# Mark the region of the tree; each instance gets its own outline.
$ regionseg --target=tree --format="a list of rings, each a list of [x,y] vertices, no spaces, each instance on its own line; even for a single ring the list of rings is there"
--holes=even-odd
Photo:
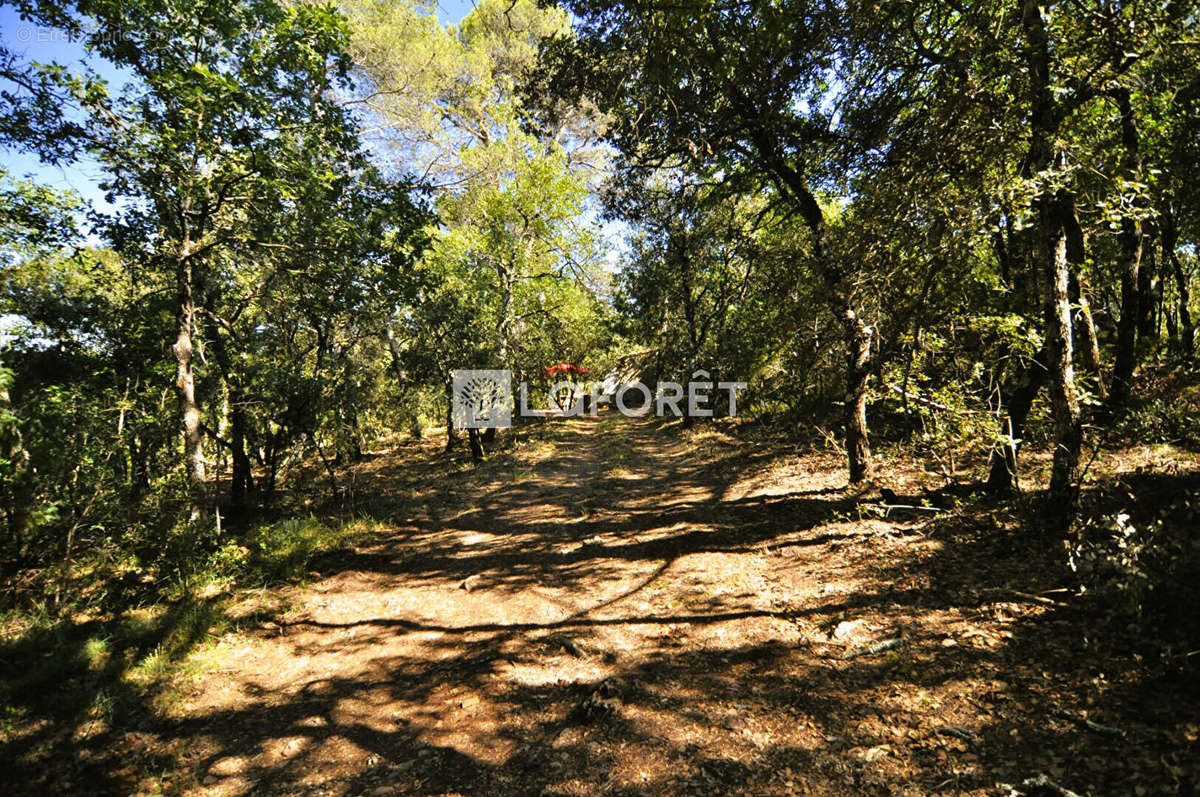
[[[589,160],[582,140],[559,129],[548,135],[520,104],[517,88],[535,68],[541,38],[568,30],[567,14],[557,7],[541,7],[530,0],[515,2],[483,2],[457,26],[443,27],[426,5],[362,3],[349,7],[354,30],[353,53],[365,80],[352,104],[362,108],[392,166],[425,174],[435,184],[438,227],[431,234],[432,245],[407,295],[413,306],[398,314],[392,333],[398,349],[408,348],[425,366],[411,362],[401,370],[449,385],[449,369],[465,367],[512,369],[517,378],[539,371],[545,362],[561,360],[573,337],[590,339],[601,309],[588,290],[599,281],[600,242],[585,214]],[[575,316],[581,326],[567,330],[564,321]],[[427,369],[431,360],[442,371],[436,378]],[[453,429],[448,422],[448,444],[453,442]]]
[[[153,0],[132,4],[103,1],[82,3],[79,10],[97,21],[87,47],[132,73],[135,78],[118,96],[82,91],[78,98],[87,114],[84,133],[88,147],[108,171],[105,186],[111,201],[123,200],[119,215],[101,226],[117,252],[149,269],[172,273],[176,317],[173,353],[193,519],[199,517],[206,492],[206,468],[194,368],[197,286],[205,282],[213,259],[223,253],[247,254],[281,244],[274,236],[279,215],[310,182],[331,185],[340,178],[312,156],[330,150],[353,154],[358,145],[353,124],[329,95],[335,83],[348,75],[344,25],[333,9],[306,5],[286,6],[263,0],[194,7]]]
[[[746,175],[746,179],[770,186],[786,215],[797,217],[808,231],[807,247],[796,259],[822,283],[824,300],[841,327],[844,353],[842,423],[850,482],[859,482],[871,475],[866,410],[874,330],[862,314],[854,265],[844,258],[830,232],[830,203],[823,196],[836,190],[841,177],[832,153],[842,143],[841,106],[855,96],[854,90],[833,81],[845,41],[845,20],[836,5],[799,0],[781,3],[749,3],[732,6],[700,1],[666,8],[637,2],[571,3],[570,8],[581,20],[578,39],[561,39],[553,52],[557,64],[554,82],[569,99],[587,97],[610,117],[609,138],[622,154],[621,166],[634,170],[686,166],[696,171]]]
[[[636,339],[655,342],[658,376],[686,383],[699,368],[707,372],[712,381],[746,380],[758,374],[781,348],[779,313],[794,312],[789,296],[780,292],[772,277],[794,256],[791,246],[781,246],[778,237],[781,220],[763,199],[743,196],[709,180],[676,172],[665,172],[651,176],[646,183],[621,186],[609,200],[612,213],[637,229],[621,274],[614,303],[626,319],[626,331]],[[690,426],[695,418],[685,413],[683,426]]]

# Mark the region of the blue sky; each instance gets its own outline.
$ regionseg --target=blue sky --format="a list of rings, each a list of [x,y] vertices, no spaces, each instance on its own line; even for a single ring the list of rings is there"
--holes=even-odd
[[[86,63],[110,84],[110,91],[115,91],[128,80],[128,74],[99,59],[89,56],[77,42],[72,42],[60,31],[43,27],[21,20],[15,9],[8,5],[0,5],[0,43],[24,60],[46,63],[56,62],[64,66],[77,68]],[[0,166],[19,177],[28,176],[37,182],[62,189],[73,189],[96,208],[103,211],[110,209],[98,187],[102,172],[93,161],[60,166],[48,166],[39,162],[36,157],[0,147]],[[474,8],[473,0],[438,0],[438,18],[444,22],[458,22]]]
[[[0,42],[22,60],[43,63],[55,62],[71,68],[79,68],[87,55],[78,43],[70,41],[62,31],[43,27],[21,20],[15,9],[6,5],[0,7]],[[35,156],[25,153],[10,151],[0,146],[0,165],[16,176],[30,176],[37,182],[63,189],[74,189],[86,199],[104,209],[107,205],[96,185],[99,179],[99,170],[94,163],[83,163],[66,166],[48,166],[40,163]],[[128,79],[120,70],[105,62],[91,58],[90,64],[103,78],[115,85],[122,85]]]

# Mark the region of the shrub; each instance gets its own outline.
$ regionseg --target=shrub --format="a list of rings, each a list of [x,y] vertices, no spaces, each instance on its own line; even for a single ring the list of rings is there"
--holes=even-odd
[[[1079,578],[1083,591],[1090,591],[1115,610],[1138,621],[1175,635],[1195,638],[1199,629],[1194,607],[1200,598],[1200,534],[1196,523],[1200,518],[1200,508],[1194,495],[1184,495],[1168,505],[1157,508],[1145,521],[1135,525],[1129,514],[1121,512],[1084,525],[1078,537],[1068,544],[1068,564]]]

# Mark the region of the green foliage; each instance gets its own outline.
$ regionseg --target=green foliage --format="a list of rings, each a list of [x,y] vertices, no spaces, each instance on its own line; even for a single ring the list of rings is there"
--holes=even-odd
[[[1161,386],[1155,392],[1139,401],[1133,411],[1125,415],[1115,426],[1116,436],[1120,439],[1150,443],[1165,443],[1189,446],[1200,440],[1200,417],[1195,387],[1180,394],[1163,390]]]
[[[588,156],[571,136],[534,135],[535,121],[521,104],[516,90],[536,70],[539,40],[569,29],[564,11],[525,0],[514,3],[494,0],[479,4],[458,26],[442,26],[428,7],[417,4],[352,3],[348,8],[354,35],[350,44],[364,81],[358,94],[381,135],[380,147],[397,166],[428,174],[436,189],[437,226],[429,230],[430,246],[399,285],[405,304],[393,319],[398,369],[406,375],[409,391],[444,386],[451,368],[500,367],[512,369],[519,380],[563,359],[583,360],[602,340],[606,309],[596,295],[606,281],[601,269],[602,244],[583,206],[589,184],[580,165]]]
[[[12,178],[7,170],[0,168],[0,267],[6,270],[16,266],[19,258],[27,258],[49,252],[72,241],[77,234],[76,215],[82,208],[81,200],[74,194],[35,184],[27,180]]]
[[[338,463],[362,451],[372,408],[380,403],[384,366],[381,334],[392,314],[400,278],[418,249],[428,216],[407,180],[384,180],[361,149],[356,125],[332,92],[347,84],[346,23],[330,6],[249,1],[202,8],[175,4],[88,3],[88,29],[78,27],[72,10],[43,8],[38,19],[75,29],[89,51],[123,68],[129,78],[121,92],[111,93],[92,75],[54,71],[55,86],[73,93],[72,127],[105,171],[104,186],[117,209],[111,216],[91,215],[91,232],[105,237],[110,249],[82,247],[78,198],[3,176],[0,245],[6,327],[0,501],[5,526],[0,555],[8,572],[38,572],[40,584],[13,596],[18,601],[46,595],[65,609],[63,586],[82,574],[100,587],[76,592],[78,602],[131,600],[139,593],[121,579],[162,590],[190,580],[229,539],[212,531],[213,523],[179,523],[189,498],[177,454],[178,414],[173,363],[164,356],[164,342],[175,339],[185,295],[190,308],[203,456],[223,471],[231,458],[258,467],[255,497],[267,500],[287,465],[315,453]],[[248,501],[235,488],[233,498],[237,515]],[[237,562],[218,560],[212,567],[229,572]]]
[[[308,564],[317,555],[351,545],[372,529],[372,525],[364,520],[330,524],[311,516],[304,518],[291,518],[258,527],[247,537],[246,546],[251,572],[269,582],[286,581],[303,575]]]
[[[302,579],[379,526],[355,519],[359,463],[446,417],[448,372],[463,367],[502,367],[536,383],[546,366],[564,360],[635,379],[746,380],[739,408],[775,433],[817,430],[863,480],[870,449],[920,454],[930,475],[1018,475],[1017,449],[1081,450],[1082,428],[1097,439],[1192,444],[1200,437],[1194,387],[1195,288],[1200,242],[1200,22],[1193,4],[783,0],[565,0],[481,0],[459,24],[442,24],[431,0],[218,0],[14,0],[22,19],[69,36],[88,52],[85,65],[36,64],[0,45],[0,146],[73,169],[82,154],[100,174],[107,210],[0,170],[0,574],[9,629],[0,643],[0,737],[72,724],[87,729],[140,709],[208,643],[256,617],[231,609],[268,585]],[[1191,483],[1184,495],[1084,523],[1067,547],[1078,582],[1122,619],[1193,632],[1199,548]],[[486,490],[507,479],[537,482],[547,443],[523,465],[495,457],[462,484],[420,485],[421,502],[453,489]],[[1113,375],[1168,363],[1178,374],[1116,402]],[[635,446],[626,440],[597,478],[639,479]],[[888,507],[868,500],[832,513],[835,520],[891,522]],[[724,458],[710,475],[739,494],[748,483]],[[1074,468],[1056,497],[1092,491]],[[944,490],[925,499],[942,507],[975,490]],[[690,453],[726,444],[715,428]],[[465,468],[451,459],[431,479]],[[613,443],[613,418],[595,433]],[[120,73],[120,89],[98,75]]]
[[[14,465],[4,491],[3,510],[8,520],[3,548],[5,556],[28,567],[71,558],[73,551],[95,549],[119,538],[136,538],[160,522],[171,523],[169,508],[161,519],[123,511],[131,494],[149,489],[149,472],[158,465],[170,433],[169,420],[162,417],[160,392],[138,389],[155,374],[156,342],[140,338],[164,309],[151,290],[134,284],[133,277],[111,253],[81,250],[72,253],[49,252],[18,260],[5,269],[0,305],[16,319],[3,355],[10,368],[6,411],[8,438]]]
[[[323,521],[310,515],[306,517],[293,517],[256,525],[244,532],[235,534],[211,547],[208,552],[187,557],[191,570],[187,582],[188,590],[193,593],[242,587],[254,587],[291,582],[304,578],[313,559],[319,555],[350,547],[377,528],[375,524],[367,520]]]
[[[769,370],[780,366],[779,352],[786,343],[798,297],[778,289],[778,278],[795,254],[786,228],[763,201],[741,196],[729,196],[682,175],[663,175],[646,185],[628,189],[610,200],[626,219],[639,225],[620,277],[614,305],[624,317],[628,335],[655,345],[654,365],[657,379],[687,382],[694,371],[702,368],[718,380],[739,380],[754,384],[756,401],[765,399],[762,379]]]

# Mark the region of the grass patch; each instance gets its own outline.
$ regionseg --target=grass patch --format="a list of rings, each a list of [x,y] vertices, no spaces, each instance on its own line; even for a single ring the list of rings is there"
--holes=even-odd
[[[260,576],[268,582],[289,581],[303,575],[310,561],[317,555],[353,545],[356,541],[380,528],[376,521],[360,519],[334,525],[329,525],[311,516],[306,518],[293,518],[258,527],[248,538],[250,571]]]
[[[329,523],[310,515],[306,517],[289,518],[257,526],[238,538],[224,543],[202,560],[183,585],[182,595],[194,594],[204,597],[215,597],[238,587],[259,586],[302,580],[311,561],[318,555],[351,546],[366,535],[379,530],[380,522],[362,519]]]
[[[152,728],[158,721],[174,716],[183,703],[187,686],[193,676],[222,665],[222,641],[245,627],[255,626],[281,609],[262,585],[301,580],[314,557],[350,545],[379,527],[370,521],[326,522],[311,516],[262,524],[217,547],[187,573],[162,589],[160,602],[55,615],[46,611],[10,612],[0,620],[0,766],[25,772],[20,780],[33,784],[53,771],[66,772],[74,764],[85,768],[110,757],[118,769],[121,752],[114,733],[132,727]]]

